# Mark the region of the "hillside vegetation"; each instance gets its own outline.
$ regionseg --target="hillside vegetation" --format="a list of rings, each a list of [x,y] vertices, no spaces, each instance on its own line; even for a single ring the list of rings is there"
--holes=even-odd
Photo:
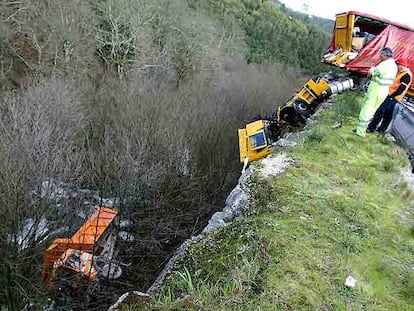
[[[292,13],[284,7],[265,0],[222,1],[218,0],[157,0],[153,1],[143,0],[127,1],[123,0],[75,1],[51,0],[41,1],[27,0],[23,2],[3,1],[0,5],[0,77],[1,87],[6,90],[11,84],[19,86],[26,83],[32,73],[38,76],[51,74],[85,76],[94,80],[99,79],[104,73],[104,69],[111,69],[122,75],[132,71],[165,73],[179,81],[194,71],[214,72],[223,65],[223,56],[244,55],[249,62],[264,63],[281,63],[315,72],[321,68],[319,60],[327,45],[330,34],[311,21],[299,16],[291,17]]]
[[[130,264],[119,283],[88,285],[77,292],[78,297],[65,297],[60,308],[71,310],[100,309],[113,302],[114,295],[132,289],[145,290],[152,282],[173,250],[184,240],[203,228],[211,214],[221,208],[224,198],[237,181],[239,170],[236,128],[255,115],[271,113],[303,83],[307,74],[322,71],[319,61],[328,42],[328,34],[310,22],[288,16],[270,1],[258,0],[229,1],[161,0],[35,0],[13,1],[0,1],[0,211],[2,215],[0,230],[0,305],[17,311],[30,303],[40,308],[54,293],[41,284],[42,262],[45,248],[55,237],[70,237],[85,220],[95,204],[102,204],[108,198],[116,198],[122,219],[131,220],[130,232],[138,237],[130,246],[119,249],[119,260]],[[85,297],[92,290],[101,294],[94,301]],[[93,201],[87,194],[95,194]]]
[[[322,70],[327,68],[320,64],[321,56],[328,44],[331,33],[329,33],[317,24],[308,20],[298,13],[292,17],[291,11],[282,5],[276,5],[272,1],[260,0],[244,0],[240,1],[232,0],[225,1],[217,0],[209,0],[203,1],[193,0],[189,0],[190,5],[194,7],[201,7],[221,18],[226,25],[230,25],[234,22],[242,28],[246,34],[245,41],[248,48],[246,57],[248,62],[281,62],[293,66],[302,68],[309,72],[317,73]]]
[[[251,189],[253,203],[246,217],[209,235],[193,246],[152,304],[131,304],[122,310],[414,310],[414,277],[412,254],[414,246],[413,231],[413,212],[414,194],[402,177],[400,169],[407,164],[404,150],[380,136],[372,135],[362,139],[350,132],[356,123],[357,107],[354,94],[348,94],[337,100],[333,108],[323,112],[305,140],[300,142],[292,151],[284,151],[295,163],[278,177],[264,179],[257,174]],[[345,286],[345,280],[349,275],[357,280],[354,288]],[[338,121],[344,122],[341,128],[333,129],[332,125]]]
[[[334,16],[331,17],[331,19],[328,19],[299,12],[286,7],[286,5],[280,1],[274,0],[275,5],[281,10],[290,16],[303,20],[305,22],[311,23],[319,26],[323,29],[329,33],[332,33],[332,31],[334,27]]]

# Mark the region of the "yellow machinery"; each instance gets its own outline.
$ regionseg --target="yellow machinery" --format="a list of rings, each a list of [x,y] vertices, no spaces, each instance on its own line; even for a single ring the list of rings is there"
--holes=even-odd
[[[358,52],[363,46],[366,39],[363,37],[358,37],[354,36],[355,20],[358,20],[358,17],[352,12],[346,12],[348,13],[338,14],[336,17],[333,36],[331,44],[331,48],[333,51],[325,55],[324,56],[324,62],[341,68],[345,67],[346,63],[353,59],[357,56]]]
[[[331,41],[327,53],[323,57],[323,62],[345,70],[350,72],[360,79],[366,75],[370,67],[376,65],[379,60],[379,54],[382,48],[386,46],[392,48],[395,60],[401,57],[406,58],[412,72],[414,69],[414,59],[412,56],[412,47],[414,43],[414,28],[376,16],[370,14],[353,11],[336,14],[335,22]],[[412,85],[407,94],[410,97],[414,97],[414,85]]]
[[[338,94],[353,87],[354,83],[352,79],[348,78],[342,80],[329,82],[334,77],[326,76],[315,80],[311,79],[288,101],[279,107],[274,117],[266,119],[253,120],[243,128],[238,130],[239,138],[240,162],[247,164],[265,157],[271,153],[273,148],[273,143],[279,139],[283,131],[288,128],[303,127],[306,123],[306,119],[314,113],[319,104],[333,94]]]
[[[245,129],[238,129],[239,139],[240,161],[243,162],[247,159],[249,162],[257,160],[265,157],[272,152],[272,143],[269,142],[267,137],[268,137],[265,133],[266,126],[265,125],[266,120],[260,120],[247,124]]]

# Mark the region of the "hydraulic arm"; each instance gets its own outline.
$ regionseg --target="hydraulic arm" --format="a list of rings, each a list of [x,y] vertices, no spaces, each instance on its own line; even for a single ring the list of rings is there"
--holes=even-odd
[[[332,95],[341,93],[353,87],[355,82],[350,78],[340,79],[335,79],[329,76],[325,76],[309,80],[293,97],[279,107],[272,117],[253,120],[246,125],[246,127],[238,130],[239,138],[240,162],[248,163],[265,157],[272,152],[273,145],[281,136],[282,132],[286,131],[293,128],[300,128],[306,125],[306,119],[314,113],[320,104]]]

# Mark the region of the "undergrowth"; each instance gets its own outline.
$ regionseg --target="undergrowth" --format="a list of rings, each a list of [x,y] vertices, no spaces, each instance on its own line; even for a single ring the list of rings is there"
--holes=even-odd
[[[252,190],[254,201],[247,217],[215,232],[193,247],[167,282],[153,302],[146,304],[131,304],[124,310],[367,310],[414,310],[414,276],[412,255],[414,250],[412,206],[414,197],[399,174],[400,168],[407,164],[404,150],[393,143],[375,135],[369,135],[364,139],[354,135],[351,130],[355,126],[359,96],[352,93],[337,98],[333,108],[322,112],[307,138],[289,153],[296,161],[282,176],[264,180],[258,178]],[[349,275],[356,279],[356,287],[352,288],[343,285]],[[340,128],[331,128],[338,121],[343,124]]]

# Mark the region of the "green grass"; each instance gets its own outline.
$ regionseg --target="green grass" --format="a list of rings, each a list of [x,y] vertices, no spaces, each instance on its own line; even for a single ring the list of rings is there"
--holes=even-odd
[[[404,150],[376,135],[368,135],[364,140],[350,133],[356,123],[357,99],[352,93],[338,98],[334,106],[322,113],[307,139],[290,152],[296,163],[278,178],[263,180],[257,179],[252,191],[254,202],[247,217],[210,235],[206,240],[194,246],[165,284],[161,293],[148,305],[130,304],[126,310],[414,310],[414,223],[412,214],[413,196],[399,176],[399,168],[407,164]],[[345,280],[351,274],[357,281],[356,288],[349,288],[344,285]],[[331,128],[335,121],[343,121],[343,126],[338,129]]]

